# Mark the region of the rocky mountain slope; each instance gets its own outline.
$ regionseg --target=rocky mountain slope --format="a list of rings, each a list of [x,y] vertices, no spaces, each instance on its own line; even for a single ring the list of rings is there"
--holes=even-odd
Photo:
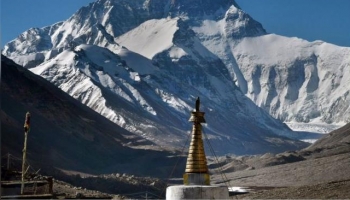
[[[312,145],[307,148],[309,150],[313,150],[323,148],[331,148],[349,145],[350,143],[350,123],[349,123],[344,126],[338,129],[331,132],[327,135],[323,137],[316,142]]]
[[[52,169],[83,172],[92,174],[109,173],[127,173],[142,176],[152,175],[157,176],[167,176],[177,160],[169,150],[161,149],[154,143],[127,131],[79,102],[41,77],[36,75],[3,56],[1,60],[2,73],[1,94],[1,151],[4,156],[7,152],[21,159],[24,139],[23,128],[24,117],[28,110],[31,114],[31,128],[28,138],[27,156],[30,166],[52,175]],[[137,163],[154,160],[158,162],[147,162],[150,167],[146,168]],[[163,164],[158,169],[159,162]]]
[[[258,156],[252,156],[230,157],[222,158],[222,168],[227,177],[230,181],[231,186],[247,187],[249,194],[237,196],[243,198],[333,198],[349,198],[350,194],[347,188],[350,184],[350,171],[349,167],[350,159],[350,148],[349,135],[350,137],[349,123],[347,125],[334,131],[328,135],[326,135],[311,146],[300,151],[286,152],[274,155],[272,154],[266,154]],[[211,180],[218,183],[223,182],[221,175],[217,173]],[[219,170],[213,169],[213,173]],[[218,166],[212,165],[214,168]]]
[[[349,94],[350,72],[350,48],[337,46],[320,41],[310,42],[296,38],[288,38],[272,34],[253,38],[245,38],[237,45],[232,50],[237,62],[246,81],[239,88],[258,105],[264,108],[275,117],[285,121],[324,123],[344,123],[349,122],[350,110],[349,104],[350,100]]]
[[[30,29],[4,47],[3,53],[35,73],[40,75],[102,115],[126,129],[160,145],[180,146],[185,141],[191,126],[186,120],[198,95],[202,101],[208,124],[205,130],[218,152],[222,154],[234,152],[235,154],[258,153],[270,151],[276,152],[291,149],[301,148],[304,144],[285,138],[285,136],[296,138],[295,134],[288,129],[285,125],[269,116],[265,111],[256,107],[239,89],[234,83],[229,69],[220,58],[206,47],[195,27],[213,20],[221,20],[226,34],[238,40],[247,37],[264,35],[265,31],[260,24],[241,11],[233,0],[221,0],[214,4],[210,1],[163,1],[159,0],[149,1],[101,0],[82,8],[69,19],[47,27]]]

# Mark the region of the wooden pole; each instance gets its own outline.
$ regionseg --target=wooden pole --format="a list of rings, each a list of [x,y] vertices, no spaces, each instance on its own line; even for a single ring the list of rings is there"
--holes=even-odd
[[[24,192],[24,184],[25,178],[26,166],[25,168],[26,164],[26,156],[27,142],[27,138],[28,132],[25,132],[24,148],[23,151],[22,167],[22,177],[21,192],[22,196]]]
[[[22,178],[21,191],[21,195],[23,195],[24,191],[24,187],[25,175],[27,171],[26,168],[26,159],[27,143],[27,139],[30,128],[30,113],[28,112],[27,111],[26,115],[24,127],[24,134],[25,132],[24,141],[23,155],[22,164]]]

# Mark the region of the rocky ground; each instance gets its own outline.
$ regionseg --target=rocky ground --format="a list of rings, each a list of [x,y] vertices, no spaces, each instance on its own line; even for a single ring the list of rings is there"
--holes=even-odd
[[[135,199],[154,198],[159,199],[165,197],[166,183],[160,179],[149,177],[139,177],[124,173],[119,173],[95,175],[77,172],[76,171],[56,170],[52,169],[49,174],[46,169],[45,175],[34,172],[27,173],[26,180],[31,181],[42,181],[49,180],[50,176],[53,181],[53,198],[58,199]],[[18,170],[6,170],[6,167],[2,166],[1,171],[1,181],[21,181],[21,172]],[[48,183],[39,187],[34,190],[39,192],[36,194],[48,194],[49,190]],[[29,196],[34,194],[32,186],[29,185],[25,190]],[[20,194],[13,190],[7,190],[5,196],[12,195],[17,195]]]
[[[338,129],[341,131],[333,132],[313,145],[305,149],[298,151],[291,151],[278,154],[272,154],[268,153],[263,155],[247,156],[237,156],[229,155],[218,158],[219,164],[216,159],[212,157],[208,159],[212,184],[224,184],[235,187],[244,187],[248,190],[248,194],[241,194],[230,197],[234,199],[329,199],[350,199],[350,133],[349,128]],[[124,195],[113,195],[116,194],[130,194],[139,191],[147,191],[157,195],[150,198],[164,198],[164,190],[167,184],[160,180],[149,177],[135,177],[131,175],[123,174],[111,174],[92,177],[70,176],[76,178],[67,181],[81,186],[74,186],[57,183],[57,193],[65,193],[73,197],[80,193],[85,196],[112,198],[136,198],[141,199],[147,197],[141,195],[137,197]],[[91,191],[83,188],[90,188],[93,186],[97,191]],[[182,184],[178,180],[177,182],[172,181],[172,184]],[[224,172],[225,176],[219,173],[219,171]]]
[[[232,186],[258,186],[277,187],[284,186],[282,187],[294,186],[311,185],[343,180],[350,180],[350,153],[343,153],[345,154],[333,155],[331,156],[313,159],[309,159],[302,161],[259,168],[250,167],[245,170],[237,171],[226,173],[226,177],[229,179]],[[221,176],[213,176],[212,181],[219,183],[223,181]]]
[[[253,156],[228,156],[220,158],[221,168],[211,160],[208,160],[213,169],[212,183],[223,184],[227,184],[233,187],[242,187],[248,190],[247,194],[233,196],[232,198],[243,199],[346,199],[350,199],[350,124],[331,133],[309,147],[300,151],[285,152],[276,155],[272,154],[268,154]],[[227,178],[223,179],[218,171],[222,170]]]
[[[309,147],[299,151],[291,151],[278,154],[272,154],[268,153],[263,155],[247,156],[240,156],[228,155],[217,159],[214,157],[208,157],[208,163],[210,170],[212,184],[225,184],[231,187],[242,187],[247,189],[248,193],[231,196],[232,199],[338,199],[350,199],[350,124],[338,132],[333,132]],[[56,168],[50,170],[50,173],[45,174],[54,178],[53,190],[56,198],[79,198],[128,199],[141,199],[152,198],[161,199],[165,197],[165,191],[167,184],[181,184],[182,181],[178,175],[172,177],[170,182],[151,177],[138,177],[130,174],[122,173],[95,175],[72,171],[67,171]],[[219,174],[220,170],[225,176]]]
[[[107,174],[96,176],[81,176],[79,175],[59,176],[66,181],[55,180],[54,185],[54,192],[57,198],[88,198],[119,199],[127,199],[134,198],[138,199],[149,198],[156,198],[158,199],[164,196],[163,190],[166,188],[165,183],[161,180],[156,178],[146,177],[136,177],[132,175],[115,173],[116,174]]]
[[[343,181],[336,181],[320,184],[304,186],[295,186],[283,188],[264,189],[260,189],[256,188],[256,190],[246,194],[238,195],[233,198],[242,199],[350,199],[350,180],[345,180]]]
[[[93,190],[89,190],[85,188],[79,187],[77,187],[65,182],[57,180],[54,180],[53,189],[54,194],[56,198],[60,199],[73,198],[84,198],[93,199],[97,198],[106,199],[122,199],[125,197],[120,195],[103,193],[99,191]]]

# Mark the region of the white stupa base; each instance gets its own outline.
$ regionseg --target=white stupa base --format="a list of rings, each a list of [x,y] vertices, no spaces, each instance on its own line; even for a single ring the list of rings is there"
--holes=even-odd
[[[176,186],[171,186],[167,188],[166,193],[166,198],[167,200],[188,199],[227,199],[229,198],[229,194],[228,189],[226,186],[221,186],[201,185],[180,185]]]

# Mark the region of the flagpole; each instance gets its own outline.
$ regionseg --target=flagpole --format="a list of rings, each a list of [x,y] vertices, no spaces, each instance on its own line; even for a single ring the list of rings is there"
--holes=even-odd
[[[23,195],[24,191],[24,183],[26,171],[26,160],[27,142],[27,138],[30,128],[30,113],[28,112],[27,111],[26,115],[24,127],[24,134],[25,132],[24,139],[23,157],[22,162],[22,178],[21,191],[21,195]]]

